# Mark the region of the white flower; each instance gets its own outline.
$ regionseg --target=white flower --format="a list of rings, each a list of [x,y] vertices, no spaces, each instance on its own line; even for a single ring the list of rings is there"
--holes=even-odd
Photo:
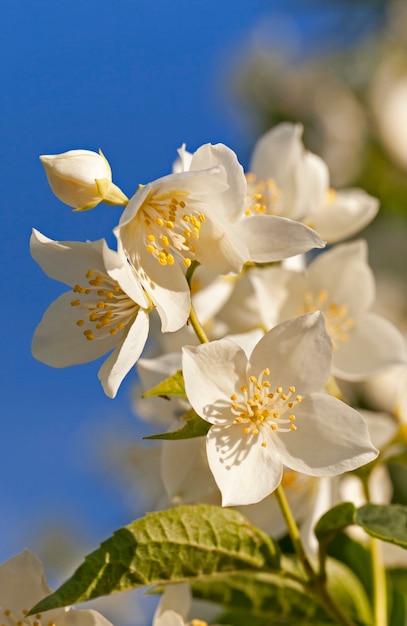
[[[285,123],[277,126],[262,136],[257,142],[253,152],[247,177],[249,194],[251,201],[248,209],[251,213],[272,214],[279,215],[303,222],[316,230],[327,242],[335,242],[349,237],[364,228],[375,216],[378,210],[378,201],[359,189],[349,189],[336,192],[329,187],[329,173],[326,165],[318,156],[305,150],[301,140],[303,126]]]
[[[196,413],[212,424],[207,436],[207,452],[209,465],[221,492],[223,506],[255,503],[263,499],[277,487],[282,478],[283,464],[290,469],[313,476],[330,476],[354,469],[374,459],[378,453],[370,441],[366,425],[360,414],[334,397],[320,393],[331,371],[332,347],[321,312],[302,316],[276,326],[261,339],[248,360],[243,350],[230,340],[226,339],[183,349],[183,371],[187,396]]]
[[[291,216],[280,217],[266,214],[262,211],[250,211],[251,198],[248,198],[248,185],[246,180],[236,176],[236,171],[242,171],[235,154],[231,149],[222,144],[213,145],[205,144],[193,154],[186,153],[184,147],[179,152],[180,158],[175,167],[186,168],[191,171],[220,166],[225,169],[230,189],[224,197],[223,213],[231,226],[238,231],[241,244],[246,246],[248,253],[245,260],[258,263],[265,263],[279,261],[314,248],[322,248],[325,244],[317,233],[304,225],[286,218]],[[230,190],[239,188],[239,195],[244,194],[244,203],[236,203]]]
[[[340,378],[353,381],[361,380],[388,366],[406,362],[406,352],[403,337],[391,322],[371,311],[375,298],[375,287],[373,273],[367,262],[367,246],[364,239],[350,243],[340,245],[318,256],[309,266],[305,273],[294,272],[273,268],[263,271],[253,272],[252,276],[257,292],[259,307],[262,312],[265,324],[268,328],[278,322],[308,312],[320,310],[325,314],[327,328],[334,347],[333,373]]]
[[[35,358],[56,368],[92,361],[113,350],[101,367],[98,375],[106,394],[114,398],[123,379],[139,357],[147,339],[149,324],[148,310],[150,303],[130,265],[122,262],[121,257],[108,247],[104,240],[93,242],[55,242],[33,229],[30,244],[31,254],[48,276],[69,285],[74,289],[63,294],[48,308],[35,332],[32,344],[32,351]]]
[[[238,234],[227,223],[218,208],[222,205],[222,195],[228,188],[224,169],[219,167],[203,171],[172,174],[141,187],[129,202],[115,231],[123,251],[141,277],[144,286],[156,306],[162,322],[162,331],[176,331],[186,323],[190,306],[189,288],[185,276],[185,270],[195,260],[207,265],[219,273],[238,272],[248,257],[247,249],[242,245]],[[242,202],[238,192],[231,191],[236,204]]]
[[[124,193],[112,182],[112,174],[110,166],[103,154],[87,150],[72,150],[61,154],[39,156],[44,167],[51,189],[60,200],[78,211],[90,209],[94,207],[102,201],[108,204],[125,205],[128,200]]]
[[[260,263],[274,261],[317,247],[323,247],[324,243],[314,231],[289,220],[267,216],[256,216],[244,220],[246,204],[246,182],[243,171],[234,152],[222,144],[215,145],[205,144],[189,159],[184,159],[184,167],[189,167],[188,171],[179,171],[140,187],[124,211],[115,233],[125,254],[140,275],[144,286],[156,306],[161,318],[163,331],[175,331],[185,324],[189,313],[190,301],[189,290],[185,276],[186,269],[195,260],[216,274],[240,273],[244,263],[251,261]]]
[[[7,626],[112,626],[99,612],[92,610],[75,610],[68,608],[64,608],[48,611],[43,615],[39,614],[27,617],[28,611],[43,598],[50,594],[52,590],[47,584],[45,579],[42,565],[35,555],[27,549],[0,565],[0,609],[2,613],[2,625]]]

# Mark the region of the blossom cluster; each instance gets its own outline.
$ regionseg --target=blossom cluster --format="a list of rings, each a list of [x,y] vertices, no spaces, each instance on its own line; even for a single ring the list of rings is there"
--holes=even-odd
[[[31,254],[47,275],[68,285],[70,289],[51,304],[37,328],[32,343],[33,357],[56,368],[92,361],[107,354],[98,374],[105,393],[114,399],[123,380],[136,363],[144,391],[181,370],[185,394],[166,402],[157,396],[135,401],[139,415],[164,423],[169,438],[144,456],[139,448],[136,467],[145,462],[160,466],[162,487],[159,506],[198,501],[240,507],[276,534],[283,534],[283,523],[268,497],[282,484],[287,486],[294,514],[303,522],[315,507],[322,480],[340,476],[376,460],[380,446],[365,415],[345,401],[341,386],[361,384],[393,366],[407,368],[407,355],[402,335],[393,324],[375,312],[375,280],[368,262],[367,242],[361,239],[345,242],[369,224],[378,211],[378,201],[360,189],[335,190],[330,187],[328,170],[321,158],[304,149],[301,125],[282,123],[257,141],[246,173],[234,152],[224,144],[205,144],[190,154],[183,145],[169,175],[139,186],[130,200],[112,181],[111,169],[104,156],[83,149],[41,157],[51,188],[58,197],[78,211],[95,207],[100,201],[125,207],[114,231],[118,246],[112,251],[104,240],[83,242],[54,241],[34,229],[31,239]],[[185,438],[173,436],[188,417],[206,425],[206,435]],[[158,610],[155,624],[166,625],[165,612]],[[264,522],[264,503],[268,508],[268,522]]]

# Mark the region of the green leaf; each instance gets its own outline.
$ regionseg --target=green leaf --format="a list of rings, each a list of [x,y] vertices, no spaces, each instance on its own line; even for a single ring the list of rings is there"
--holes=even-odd
[[[95,551],[86,557],[84,562],[69,579],[54,593],[40,601],[30,612],[36,613],[143,586],[200,579],[223,572],[233,573],[242,570],[258,570],[271,571],[279,568],[279,550],[271,538],[262,531],[251,526],[244,516],[234,510],[206,505],[183,506],[173,509],[149,514],[116,532]]]
[[[363,528],[367,533],[384,541],[389,542],[407,549],[407,506],[396,504],[384,505],[366,504],[356,511],[354,522]]]
[[[167,378],[151,389],[145,392],[142,396],[143,397],[160,396],[164,397],[177,396],[186,398],[185,388],[184,383],[183,375],[181,370],[177,370],[174,374]]]
[[[347,526],[354,523],[354,517],[356,509],[353,503],[345,502],[335,506],[324,514],[317,523],[314,529],[315,534],[319,542],[325,544],[329,543],[333,538],[337,534]]]
[[[357,576],[363,585],[368,597],[372,597],[373,592],[372,569],[371,555],[369,549],[359,542],[353,539],[343,532],[340,532],[329,544],[328,551],[328,555],[348,566]]]
[[[188,420],[181,429],[160,434],[143,437],[143,439],[176,440],[192,438],[205,436],[212,425],[201,418],[193,411],[193,417]]]
[[[285,558],[283,564],[287,573],[239,572],[232,575],[224,574],[211,579],[192,581],[191,587],[194,597],[218,603],[225,607],[225,612],[217,619],[217,623],[232,624],[236,626],[265,626],[281,624],[296,626],[326,626],[336,623],[326,612],[310,589],[287,577],[288,572],[294,574],[301,571],[293,560]],[[370,626],[372,622],[372,614],[368,598],[361,583],[351,570],[339,562],[329,559],[328,564],[328,589],[337,604],[359,625]]]
[[[226,610],[215,622],[240,626],[268,626],[272,624],[285,624],[298,626],[300,624],[329,624],[333,623],[317,602],[304,590],[303,586],[296,582],[275,574],[267,573],[239,572],[231,575],[227,574],[203,581],[197,580],[192,582],[191,589],[194,597],[222,604]]]
[[[391,611],[389,621],[389,626],[398,626],[407,624],[407,598],[398,592],[393,592]]]
[[[389,626],[396,626],[407,623],[407,569],[399,567],[398,567],[387,570],[387,578],[388,588],[391,593]]]
[[[407,595],[407,568],[398,567],[394,567],[387,570],[388,575],[391,579],[394,589],[400,593]]]
[[[330,593],[338,605],[358,624],[365,626],[371,626],[373,623],[373,618],[371,606],[365,590],[361,582],[351,569],[342,563],[331,558],[327,560],[327,588]]]

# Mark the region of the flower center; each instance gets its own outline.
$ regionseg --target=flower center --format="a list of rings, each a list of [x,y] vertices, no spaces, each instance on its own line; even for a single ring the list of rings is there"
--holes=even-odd
[[[338,349],[340,343],[346,342],[349,337],[349,332],[354,326],[354,321],[352,317],[348,315],[348,304],[338,304],[329,300],[329,293],[326,289],[322,289],[316,294],[310,291],[304,292],[304,305],[301,309],[301,313],[313,312],[318,310],[323,312],[325,316],[327,330],[331,338],[334,350]]]
[[[190,198],[188,192],[179,190],[153,195],[145,201],[140,210],[140,219],[144,222],[145,234],[145,245],[147,252],[151,253],[162,266],[173,265],[175,261],[173,251],[182,258],[185,266],[189,268],[196,252],[195,243],[199,236],[201,227],[205,220],[205,216],[193,205],[198,203]]]
[[[277,205],[282,193],[275,181],[271,178],[264,180],[258,180],[255,174],[251,172],[246,174],[247,186],[247,200],[248,204],[244,215],[249,216],[255,214],[264,214],[273,215],[278,214]]]
[[[28,610],[26,609],[22,610],[20,616],[19,614],[15,615],[12,611],[8,609],[3,609],[2,621],[0,618],[0,626],[28,626],[26,625],[35,626],[55,626],[55,622],[52,620],[45,621],[44,624],[41,620],[42,617],[41,614],[37,614],[34,616],[27,617]]]
[[[250,376],[247,385],[240,386],[240,395],[232,394],[230,398],[232,402],[230,411],[236,416],[233,423],[243,425],[243,432],[247,435],[261,435],[261,445],[266,448],[265,428],[269,428],[274,431],[285,432],[296,431],[295,416],[292,412],[293,407],[302,400],[302,396],[296,394],[295,386],[290,386],[285,392],[282,387],[276,387],[275,391],[271,392],[270,382],[264,379],[270,375],[270,370],[267,368],[262,371],[258,377]]]
[[[78,319],[75,324],[82,329],[85,339],[90,340],[106,338],[109,334],[113,335],[122,330],[137,316],[140,306],[130,299],[115,280],[111,279],[108,275],[89,269],[86,274],[87,286],[76,284],[72,291],[78,296],[71,302],[71,306],[78,308]]]

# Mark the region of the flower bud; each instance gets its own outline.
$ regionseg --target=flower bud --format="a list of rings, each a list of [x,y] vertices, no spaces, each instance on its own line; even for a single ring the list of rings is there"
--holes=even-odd
[[[42,155],[40,159],[44,167],[51,188],[55,195],[63,202],[73,207],[77,211],[91,209],[101,202],[116,205],[126,205],[128,200],[124,193],[112,182],[112,175],[110,165],[101,151],[98,153],[86,150],[72,150],[58,155]]]

